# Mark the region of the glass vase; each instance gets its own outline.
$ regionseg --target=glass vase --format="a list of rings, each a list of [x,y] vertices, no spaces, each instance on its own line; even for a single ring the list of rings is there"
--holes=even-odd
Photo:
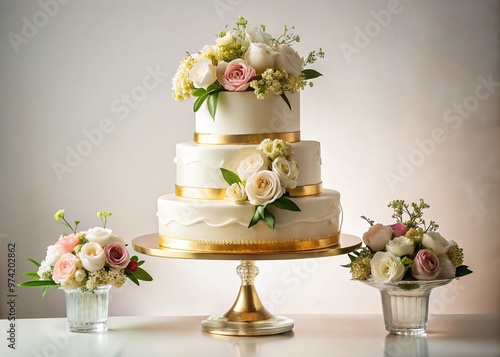
[[[69,331],[75,332],[89,333],[107,331],[108,308],[110,285],[103,285],[92,291],[82,291],[81,289],[65,290],[66,302],[66,307]]]
[[[362,281],[366,284],[378,288],[381,294],[382,306],[385,326],[386,330],[392,334],[401,335],[424,335],[428,324],[428,318],[429,300],[432,289],[446,285],[454,279],[445,279],[443,280],[417,281],[400,281],[387,283],[383,283],[372,280]]]

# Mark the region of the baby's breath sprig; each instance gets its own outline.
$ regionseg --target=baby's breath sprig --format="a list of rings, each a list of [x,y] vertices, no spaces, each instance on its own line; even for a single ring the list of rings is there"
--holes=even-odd
[[[97,215],[100,219],[104,229],[105,228],[106,228],[107,221],[108,219],[112,214],[111,212],[103,212],[101,211],[97,213]]]
[[[440,226],[436,222],[431,220],[427,226],[426,222],[422,218],[425,210],[431,207],[421,198],[418,203],[414,202],[408,204],[403,200],[399,199],[389,202],[388,207],[393,208],[394,212],[391,217],[402,223],[410,229],[413,228],[419,228],[419,226],[423,226],[423,233],[430,231],[435,231]],[[408,217],[408,220],[404,220],[405,213]]]
[[[66,226],[71,229],[72,232],[76,234],[76,231],[80,221],[75,220],[74,222],[75,226],[73,229],[72,225],[65,219],[65,213],[64,209],[60,209],[62,210],[58,210],[54,215],[54,218],[57,222]]]
[[[312,64],[315,63],[318,58],[324,58],[325,56],[325,54],[321,47],[318,51],[312,50],[314,51],[311,51],[306,59],[303,59],[303,61],[304,65],[308,64]]]
[[[283,33],[276,39],[274,41],[276,45],[285,44],[289,45],[292,43],[296,42],[300,42],[300,36],[296,35],[291,32],[289,32],[289,30],[293,30],[296,28],[293,26],[289,29],[285,24]]]

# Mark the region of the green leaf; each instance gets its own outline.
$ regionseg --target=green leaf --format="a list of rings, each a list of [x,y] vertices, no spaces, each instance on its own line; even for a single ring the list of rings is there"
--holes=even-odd
[[[45,296],[50,287],[51,286],[45,286],[43,289],[42,294],[42,298]]]
[[[282,209],[290,211],[301,212],[300,208],[290,199],[287,197],[283,196],[278,199],[271,204],[280,209]]]
[[[208,109],[209,112],[213,120],[215,120],[216,110],[217,109],[218,97],[219,92],[218,91],[212,92],[214,93],[209,94],[207,103]]]
[[[253,216],[248,226],[248,228],[252,227],[253,226],[259,222],[262,218],[257,208],[262,206],[255,206],[255,208]]]
[[[29,261],[32,262],[35,266],[40,267],[41,265],[40,263],[30,258],[25,258]]]
[[[215,81],[215,82],[208,86],[206,90],[207,93],[213,92],[219,89],[219,85],[217,81]]]
[[[138,261],[138,256],[134,256],[136,255],[133,256],[129,259],[136,261]]]
[[[232,183],[237,183],[242,182],[239,176],[235,173],[231,171],[224,168],[220,168],[222,175],[226,182],[230,185],[234,184]]]
[[[23,282],[18,284],[18,286],[27,287],[49,286],[53,286],[60,285],[51,280],[31,280],[33,281],[29,281]]]
[[[207,92],[196,99],[193,106],[193,111],[196,112],[199,110],[203,103],[207,98],[209,95]]]
[[[413,290],[419,288],[419,285],[417,284],[398,284],[398,287],[403,290]]]
[[[151,281],[153,280],[152,276],[143,269],[141,268],[137,268],[137,269],[133,274],[138,280],[147,281]]]
[[[315,70],[311,69],[305,69],[301,72],[304,74],[306,80],[313,79],[322,76],[322,74]]]
[[[340,266],[346,268],[351,268],[352,264],[353,263],[351,263],[342,265]]]
[[[285,94],[286,93],[283,93],[280,95],[281,97],[285,102],[290,110],[292,110],[291,105],[288,99]]]
[[[468,266],[464,265],[461,265],[456,268],[456,277],[461,277],[472,273],[474,272],[470,270]]]
[[[138,264],[138,266],[140,266],[144,264],[145,262],[146,261],[142,260],[137,262]]]
[[[192,93],[193,96],[198,97],[205,94],[207,91],[203,88],[199,88],[195,89]]]
[[[134,283],[139,286],[140,284],[138,280],[134,275],[133,273],[128,270],[125,270],[125,273],[128,278]]]
[[[22,274],[25,276],[31,277],[37,279],[38,279],[41,277],[35,272],[26,272]]]
[[[276,219],[274,215],[265,207],[264,210],[264,215],[263,220],[267,226],[268,226],[273,230],[274,230],[276,222]]]

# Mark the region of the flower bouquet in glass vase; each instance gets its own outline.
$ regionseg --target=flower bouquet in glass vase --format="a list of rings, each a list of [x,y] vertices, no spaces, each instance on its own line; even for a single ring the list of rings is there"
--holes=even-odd
[[[53,245],[48,246],[45,259],[40,262],[32,259],[27,259],[38,267],[38,271],[24,273],[24,275],[36,279],[20,283],[19,286],[32,287],[43,287],[42,297],[51,286],[62,288],[65,292],[68,324],[70,332],[98,332],[107,330],[109,292],[111,287],[121,287],[128,278],[138,286],[140,281],[152,281],[152,277],[140,266],[145,262],[139,260],[137,256],[130,256],[123,238],[113,234],[111,229],[106,228],[107,219],[112,215],[108,212],[97,212],[103,226],[76,233],[80,221],[74,221],[74,227],[66,220],[64,210],[59,210],[54,216],[55,220],[72,230],[72,234],[63,233]]]
[[[348,255],[351,262],[343,267],[349,267],[353,279],[361,281],[380,290],[386,330],[393,334],[414,335],[424,334],[427,327],[429,299],[432,289],[449,283],[454,279],[472,273],[467,266],[463,264],[463,251],[456,242],[446,239],[437,232],[439,226],[432,220],[427,224],[423,218],[423,211],[430,207],[421,198],[418,203],[407,204],[404,200],[393,200],[387,205],[395,211],[391,217],[397,221],[391,225],[378,224],[364,216],[360,217],[369,223],[370,227],[363,237],[365,247]]]

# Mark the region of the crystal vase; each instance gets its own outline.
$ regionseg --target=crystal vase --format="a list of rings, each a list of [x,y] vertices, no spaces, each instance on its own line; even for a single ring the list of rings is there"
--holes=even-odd
[[[454,279],[447,279],[443,280],[417,281],[401,281],[386,283],[377,282],[373,280],[362,281],[366,284],[378,288],[381,294],[382,306],[386,330],[392,334],[403,335],[421,335],[425,334],[428,322],[428,316],[429,300],[432,289],[446,285]]]
[[[110,285],[105,285],[99,287],[92,291],[82,291],[81,289],[65,290],[66,302],[66,307],[69,331],[74,332],[80,332],[87,333],[107,331],[108,308]]]

